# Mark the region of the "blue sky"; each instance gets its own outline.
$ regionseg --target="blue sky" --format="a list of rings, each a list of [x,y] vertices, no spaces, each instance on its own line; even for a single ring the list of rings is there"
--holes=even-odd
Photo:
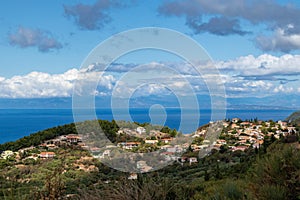
[[[0,8],[0,51],[2,55],[0,61],[0,88],[2,92],[0,97],[7,98],[71,96],[73,83],[79,68],[84,59],[94,47],[112,35],[129,29],[153,26],[172,29],[188,35],[204,47],[216,63],[221,72],[228,96],[260,96],[281,94],[300,93],[299,77],[300,73],[300,58],[299,54],[300,44],[300,2],[295,0],[291,1],[259,0],[226,0],[192,0],[188,1],[178,0],[163,1],[159,0],[145,1],[138,0],[126,1],[100,0],[78,1],[48,1],[30,0],[26,1],[16,0],[4,1]],[[180,65],[178,59],[163,53],[147,51],[142,51],[135,54],[126,56],[117,61],[127,67],[131,62],[136,65],[151,63],[162,63],[166,65],[172,61],[175,66]],[[109,90],[119,76],[115,74],[108,74],[101,83],[103,86],[102,90]]]

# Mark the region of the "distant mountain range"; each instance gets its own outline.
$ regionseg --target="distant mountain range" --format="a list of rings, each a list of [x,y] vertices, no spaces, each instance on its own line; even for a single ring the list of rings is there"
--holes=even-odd
[[[300,109],[300,95],[290,94],[292,95],[282,95],[270,96],[261,98],[253,97],[246,97],[228,98],[226,99],[227,105],[227,109],[291,109],[296,110]],[[14,99],[4,98],[0,99],[0,109],[7,109],[15,108],[22,109],[32,109],[45,108],[49,109],[53,108],[57,109],[61,109],[63,108],[68,109],[72,108],[72,97],[64,97],[62,98],[38,98]],[[159,96],[151,95],[151,96],[135,98],[131,98],[129,103],[130,107],[134,107],[141,108],[150,106],[154,104],[160,104],[167,107],[179,107],[179,103],[174,97],[170,98],[169,96]],[[106,96],[104,97],[95,97],[95,104],[97,108],[109,108],[111,105],[111,97]],[[211,105],[211,100],[210,96],[206,95],[199,95],[198,97],[199,105],[201,109],[210,109]]]

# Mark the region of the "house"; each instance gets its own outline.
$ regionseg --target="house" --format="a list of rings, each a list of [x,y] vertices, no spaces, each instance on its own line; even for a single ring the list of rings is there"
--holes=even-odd
[[[81,147],[86,146],[86,144],[82,142],[79,142],[77,145]]]
[[[183,163],[187,161],[188,159],[188,157],[181,157],[177,160],[182,163]]]
[[[81,137],[77,135],[73,134],[69,134],[71,135],[67,135],[66,138],[67,142],[72,143],[76,143],[81,142]]]
[[[174,147],[170,145],[164,145],[160,147],[161,149],[166,150],[169,148]]]
[[[242,144],[246,144],[247,142],[247,140],[239,140],[239,142],[237,143]]]
[[[45,143],[40,144],[38,147],[41,148],[46,148],[47,146],[47,144]]]
[[[163,138],[168,137],[168,134],[167,133],[163,133],[159,131],[155,131],[154,137],[155,135],[155,137],[160,139]],[[154,131],[149,131],[152,132]]]
[[[284,128],[282,129],[286,128],[287,124],[287,122],[284,122],[279,120],[277,123],[282,127],[280,128]]]
[[[3,151],[1,154],[1,158],[5,159],[10,157],[14,155],[14,152],[10,150],[5,150],[7,151]]]
[[[19,153],[24,153],[25,151],[29,151],[35,149],[35,147],[33,146],[29,146],[31,147],[23,148],[18,150]]]
[[[137,127],[136,130],[136,132],[140,134],[146,133],[146,129],[145,128],[140,126],[141,127]]]
[[[162,152],[161,155],[170,156],[175,154],[175,152],[171,152],[167,151],[168,152]]]
[[[45,158],[46,159],[55,157],[55,153],[53,152],[41,152],[39,155],[40,158]]]
[[[250,140],[250,137],[249,136],[245,136],[241,135],[237,138],[239,138],[239,140],[247,140],[245,141]]]
[[[287,127],[289,135],[290,134],[295,134],[297,131],[296,132],[295,127]]]
[[[169,152],[173,152],[173,153],[177,152],[177,148],[175,147],[170,147],[165,149],[167,150],[165,151]]]
[[[54,144],[47,144],[46,147],[50,149],[52,149],[59,148]]]
[[[240,119],[238,118],[233,118],[232,121],[232,123],[236,123],[240,121]]]
[[[252,123],[245,121],[247,122],[243,122],[239,124],[242,126],[250,126],[251,124]]]
[[[146,162],[147,161],[140,160],[142,161],[138,161],[137,164],[137,169],[141,171],[143,174],[143,172],[147,172],[151,170],[153,168],[149,166],[148,166]]]
[[[148,144],[154,144],[158,143],[158,140],[145,140],[145,143]]]
[[[234,124],[231,125],[231,129],[238,129],[240,126],[234,123]]]
[[[232,151],[236,151],[241,150],[239,151],[244,151],[249,148],[247,147],[249,146],[237,146],[233,148],[232,147]]]
[[[107,150],[109,149],[105,150],[102,154],[102,157],[110,157],[111,150]]]
[[[25,158],[23,159],[25,160],[30,159],[37,160],[38,159],[37,155],[31,155],[33,156],[29,156]]]
[[[229,126],[229,123],[225,122],[223,122],[223,125],[225,128]]]
[[[172,138],[163,138],[160,140],[166,144],[170,143],[172,140]]]
[[[177,160],[177,157],[176,157],[174,152],[163,152],[160,154],[165,156],[165,160],[168,161]]]
[[[135,173],[131,173],[129,177],[127,178],[130,180],[136,180],[138,177],[139,176]]]
[[[227,143],[226,140],[222,139],[218,139],[217,141],[216,139],[216,143],[223,145],[225,145]]]
[[[91,147],[90,150],[92,153],[99,153],[101,149],[97,147]]]
[[[217,148],[215,149],[221,149],[219,148],[223,145],[221,144],[214,144],[213,147]]]
[[[192,163],[197,163],[198,161],[196,157],[191,157],[188,159],[191,166]]]
[[[123,148],[128,150],[132,150],[132,149],[137,147],[142,143],[138,142],[121,142],[123,143],[118,143],[118,147],[119,146]]]
[[[204,129],[205,130],[197,131],[196,131],[194,135],[193,134],[192,138],[203,136],[205,136],[205,135],[207,131]]]
[[[151,169],[152,171],[152,167],[151,167],[147,165],[141,169],[141,173],[145,173],[150,171]]]
[[[191,147],[192,150],[195,151],[200,151],[202,149],[207,148],[210,146],[206,144],[204,145],[200,145],[192,144]]]
[[[203,140],[203,144],[210,144],[212,142],[209,140]]]

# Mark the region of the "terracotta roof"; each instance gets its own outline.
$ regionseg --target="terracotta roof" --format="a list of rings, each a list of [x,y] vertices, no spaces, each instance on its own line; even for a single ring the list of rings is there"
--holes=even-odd
[[[55,153],[53,152],[41,152],[40,155],[55,155]]]
[[[77,135],[69,135],[68,134],[67,139],[78,139],[81,138]]]
[[[171,141],[173,139],[171,138],[162,138],[161,140]]]
[[[139,145],[141,143],[139,142],[126,142],[125,145]]]

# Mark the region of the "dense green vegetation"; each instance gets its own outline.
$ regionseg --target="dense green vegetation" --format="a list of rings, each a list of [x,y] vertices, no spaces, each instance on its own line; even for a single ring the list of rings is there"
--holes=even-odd
[[[297,111],[293,113],[288,117],[286,118],[286,122],[287,121],[293,124],[300,126],[300,111]]]
[[[47,140],[52,139],[58,136],[72,134],[77,134],[76,125],[73,123],[65,125],[56,127],[37,132],[13,142],[9,142],[2,144],[0,144],[0,151],[9,150],[16,151],[22,148],[24,148],[32,146],[37,146],[43,142]],[[99,120],[98,119],[98,123],[105,134],[112,142],[116,142],[116,133],[119,129],[115,121]],[[90,132],[97,130],[99,128],[94,126],[98,124],[96,124],[95,121],[86,121],[78,124],[78,128],[79,126],[83,131]]]
[[[0,151],[9,150],[16,151],[22,148],[24,148],[32,146],[36,146],[42,143],[43,141],[55,138],[56,137],[62,135],[72,134],[76,133],[76,131],[75,124],[71,124],[65,125],[52,128],[29,135],[17,140],[17,141],[12,142],[8,142],[0,145]]]

